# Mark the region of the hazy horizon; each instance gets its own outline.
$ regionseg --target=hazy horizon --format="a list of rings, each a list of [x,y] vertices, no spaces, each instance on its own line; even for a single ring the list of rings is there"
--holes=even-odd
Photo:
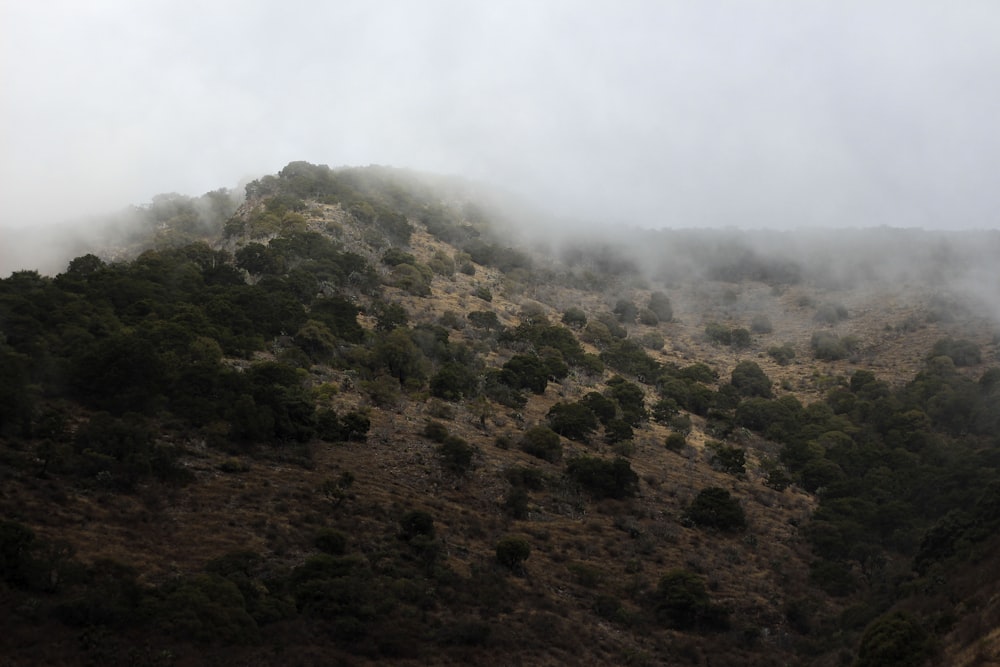
[[[507,190],[565,220],[638,227],[780,229],[890,226],[948,230],[996,228],[1000,193],[991,182],[1000,165],[1000,130],[997,126],[1000,4],[972,1],[950,6],[901,2],[621,2],[471,3],[454,0],[315,3],[53,2],[7,4],[0,10],[4,95],[0,108],[0,227],[10,254],[24,260],[28,249],[10,248],[16,228],[42,233],[58,223],[85,221],[170,191],[195,196],[275,171],[294,159],[335,166],[380,164],[469,178]]]

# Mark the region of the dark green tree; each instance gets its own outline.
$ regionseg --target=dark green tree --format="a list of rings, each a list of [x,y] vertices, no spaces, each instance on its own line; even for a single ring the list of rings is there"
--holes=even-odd
[[[587,317],[584,311],[577,307],[569,307],[563,314],[561,320],[563,324],[578,329],[582,329],[587,323]]]
[[[983,360],[979,346],[975,343],[969,340],[961,339],[944,338],[937,341],[932,348],[929,358],[944,356],[950,357],[956,367],[970,366],[979,364]]]
[[[771,381],[755,361],[742,361],[732,370],[731,383],[742,396],[769,398],[773,395],[771,387]]]
[[[614,306],[613,312],[619,322],[627,324],[631,324],[635,322],[638,314],[638,308],[631,301],[624,299],[619,299]]]
[[[697,575],[681,569],[674,569],[664,575],[660,580],[652,597],[655,614],[660,621],[668,623],[672,627],[683,630],[721,630],[728,627],[728,611],[712,604],[702,581]]]
[[[447,400],[458,400],[464,397],[473,396],[476,392],[478,384],[478,377],[474,370],[467,365],[456,362],[446,362],[431,378],[429,383],[431,392],[434,396]]]
[[[578,484],[589,493],[598,498],[623,498],[633,496],[638,492],[639,484],[639,477],[632,469],[628,461],[622,458],[616,458],[612,462],[598,457],[584,456],[569,460],[567,467],[567,474],[569,478]]]
[[[549,377],[548,368],[544,361],[536,355],[523,355],[515,355],[503,365],[500,376],[504,383],[516,389],[527,389],[536,394],[543,394],[547,386]]]
[[[558,434],[573,440],[586,442],[598,427],[597,417],[591,409],[581,402],[573,403],[557,403],[548,411],[547,416],[551,429]]]
[[[929,635],[912,616],[904,612],[896,611],[882,616],[875,620],[866,630],[859,645],[858,655],[853,667],[909,667],[922,664],[929,654]]]
[[[425,378],[426,366],[425,358],[421,351],[414,342],[409,331],[404,329],[396,329],[383,335],[375,345],[373,351],[374,357],[380,365],[388,370],[391,375],[404,385],[411,380],[419,382]]]
[[[308,320],[297,332],[294,339],[299,348],[315,363],[329,362],[336,348],[336,339],[328,327],[323,323],[316,320]]]
[[[524,562],[529,558],[531,551],[529,543],[523,538],[512,536],[508,536],[503,538],[498,542],[495,550],[497,562],[503,566],[514,571],[522,571]]]
[[[586,394],[579,402],[591,410],[598,419],[600,421],[605,424],[616,417],[617,411],[615,402],[601,394],[597,392],[591,391]]]
[[[409,541],[418,536],[422,536],[428,538],[434,538],[435,534],[435,530],[433,517],[427,512],[422,510],[410,510],[401,517],[399,522],[400,526],[400,537],[405,540]]]
[[[672,321],[673,317],[672,303],[668,296],[662,292],[652,292],[650,295],[647,308],[653,312],[661,322],[668,322]]]
[[[541,459],[551,462],[558,462],[562,456],[562,446],[559,435],[548,427],[539,425],[529,428],[523,435],[520,441],[519,446],[524,452]]]
[[[473,458],[476,452],[475,448],[462,438],[454,435],[448,435],[438,447],[438,453],[445,468],[458,475],[464,475],[472,468]]]
[[[620,414],[620,418],[633,427],[637,426],[649,416],[645,408],[645,393],[643,389],[619,376],[615,376],[608,381],[608,395],[617,403]]]
[[[747,525],[744,512],[738,501],[733,498],[727,490],[717,487],[708,487],[699,492],[684,514],[687,519],[698,526],[714,528],[725,531],[734,531],[742,529]]]
[[[712,441],[705,444],[712,453],[711,463],[714,468],[733,475],[743,475],[745,471],[746,458],[744,449],[739,447],[726,445],[725,443]]]

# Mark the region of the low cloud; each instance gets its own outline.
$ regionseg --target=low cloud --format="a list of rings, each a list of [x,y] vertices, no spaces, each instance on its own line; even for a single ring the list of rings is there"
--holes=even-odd
[[[500,5],[442,0],[418,3],[387,0],[317,3],[61,2],[7,4],[0,12],[0,46],[5,92],[0,109],[0,229],[6,254],[25,259],[34,247],[11,229],[49,227],[151,201],[158,192],[202,193],[275,171],[294,159],[336,165],[384,164],[468,177],[503,187],[569,221],[657,228],[921,227],[931,229],[995,229],[1000,195],[991,180],[1000,166],[997,77],[1000,48],[995,32],[1000,5],[975,0],[947,9],[888,0],[876,3],[810,2],[619,3],[517,1]]]

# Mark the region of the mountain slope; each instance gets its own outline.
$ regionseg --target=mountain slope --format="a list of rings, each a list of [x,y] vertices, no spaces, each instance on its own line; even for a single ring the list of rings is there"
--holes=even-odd
[[[996,328],[977,301],[955,302],[929,262],[902,283],[888,273],[862,281],[834,275],[814,247],[795,256],[772,242],[703,233],[624,233],[615,241],[510,245],[526,220],[469,198],[469,187],[382,168],[336,170],[294,162],[247,187],[247,200],[232,217],[200,229],[201,245],[161,223],[153,248],[126,262],[81,256],[55,279],[20,271],[2,282],[0,360],[8,386],[3,414],[3,614],[9,632],[0,649],[10,660],[56,664],[143,662],[169,664],[465,664],[835,664],[857,652],[860,665],[890,651],[862,631],[871,623],[911,623],[939,639],[909,661],[993,650],[989,633],[966,629],[991,607],[971,609],[955,599],[946,618],[932,589],[961,563],[988,558],[988,532],[997,520],[988,485],[996,474]],[[914,232],[918,249],[939,244]],[[905,620],[882,615],[900,608]]]

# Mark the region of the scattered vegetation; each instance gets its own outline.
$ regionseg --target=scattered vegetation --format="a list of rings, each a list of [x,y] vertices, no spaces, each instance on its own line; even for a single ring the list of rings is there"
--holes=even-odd
[[[768,297],[746,285],[705,288],[705,311],[697,312],[677,267],[644,277],[634,261],[607,248],[568,249],[564,266],[506,246],[493,236],[488,209],[460,205],[392,169],[341,170],[295,162],[249,185],[247,205],[196,225],[184,199],[155,201],[158,243],[124,261],[81,256],[55,277],[22,270],[0,281],[0,507],[0,576],[4,594],[1,654],[20,664],[186,664],[201,654],[251,661],[357,663],[474,662],[486,654],[540,663],[652,664],[654,654],[669,662],[794,663],[916,664],[981,639],[994,611],[995,574],[989,569],[999,527],[996,436],[1000,429],[1000,375],[988,335],[948,324],[949,312],[910,330],[885,328],[880,335],[921,341],[910,377],[884,363],[851,372],[871,351],[862,309],[849,322],[865,341],[834,333],[848,312],[837,302],[816,304],[810,271],[739,245],[711,250],[692,242],[685,246],[709,280],[759,280],[775,286]],[[766,349],[772,321],[758,312],[745,329],[739,321],[794,283],[803,326],[820,327],[809,343],[815,359],[846,364],[791,363],[805,342],[783,314],[780,333],[793,341]],[[584,652],[576,638],[594,624],[615,630]],[[700,360],[704,338],[722,347]],[[714,632],[711,650],[695,635]]]

